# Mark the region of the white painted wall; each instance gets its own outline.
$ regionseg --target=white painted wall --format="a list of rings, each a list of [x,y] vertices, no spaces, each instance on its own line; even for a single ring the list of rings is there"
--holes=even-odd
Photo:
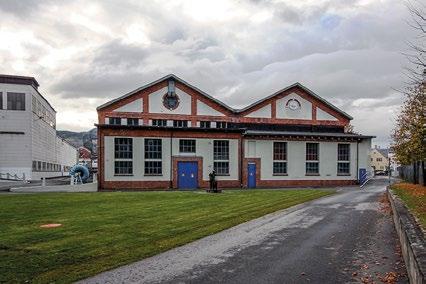
[[[163,97],[167,92],[169,88],[166,87],[150,94],[149,95],[149,112],[152,113],[178,114],[182,114],[191,115],[191,96],[183,91],[176,87],[175,92],[179,96],[180,102],[178,107],[174,110],[170,110],[164,107],[163,102]]]
[[[311,120],[312,118],[312,104],[298,95],[294,93],[292,93],[276,101],[276,116],[277,118],[288,119],[304,119]],[[287,101],[291,99],[295,99],[298,100],[301,104],[301,108],[297,110],[292,110],[287,107],[286,106]]]
[[[224,116],[224,114],[218,111],[204,103],[199,100],[197,100],[197,115],[217,116]]]
[[[325,180],[329,179],[334,180],[356,180],[357,176],[356,160],[357,154],[357,142],[350,143],[350,176],[337,176],[337,142],[320,142],[319,149],[320,155],[319,176],[305,176],[305,162],[306,141],[283,141],[287,143],[287,176],[273,176],[273,140],[245,140],[245,156],[252,158],[261,158],[261,180]],[[359,168],[365,167],[368,160],[368,150],[371,143],[366,140],[359,144]]]
[[[252,112],[245,116],[247,117],[258,118],[270,118],[272,117],[271,108],[271,104],[269,104],[253,112]]]
[[[170,138],[162,138],[162,158],[163,174],[160,176],[144,176],[144,139],[149,137],[133,137],[133,176],[114,176],[114,138],[117,136],[106,136],[104,143],[105,158],[104,162],[105,172],[105,181],[171,181],[170,174]],[[179,153],[179,138],[172,138],[172,148],[173,156],[195,156],[203,158],[203,180],[208,180],[208,175],[213,169],[213,139],[196,139],[196,154]],[[229,162],[230,176],[218,176],[217,180],[238,180],[238,173],[239,169],[238,158],[238,139],[225,139],[230,141],[230,158]],[[184,138],[188,140],[193,138]]]
[[[115,112],[143,112],[143,100],[142,98],[133,101],[114,110],[112,111]]]
[[[320,108],[317,108],[317,120],[330,120],[337,121],[338,119],[330,114],[326,112]]]
[[[75,164],[77,159],[77,150],[69,145],[61,147],[58,144],[55,126],[56,122],[56,113],[34,88],[28,85],[0,84],[0,91],[3,96],[3,109],[0,109],[0,131],[5,131],[24,132],[24,134],[0,134],[0,173],[18,174],[20,177],[24,172],[27,179],[38,179],[42,177],[48,177],[61,175],[61,172],[37,172],[32,170],[32,161],[39,161],[70,166]],[[25,93],[25,111],[6,110],[7,102],[6,92],[14,92]],[[46,114],[42,115],[33,111],[33,96],[38,104],[46,110]],[[50,125],[47,120],[49,115],[52,125]],[[75,157],[72,163],[70,157]]]

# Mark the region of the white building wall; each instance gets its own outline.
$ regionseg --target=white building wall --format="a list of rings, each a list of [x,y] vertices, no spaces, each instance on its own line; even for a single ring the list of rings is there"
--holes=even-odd
[[[144,176],[144,139],[151,137],[133,137],[133,176],[114,176],[114,138],[117,136],[106,136],[104,142],[105,160],[104,158],[105,176],[105,181],[169,181],[173,178],[170,174],[171,159],[170,150],[171,142],[170,138],[164,138],[152,137],[154,139],[162,139],[162,176]],[[184,138],[187,139],[192,139],[196,140],[196,153],[188,154],[179,153],[179,138],[172,138],[172,148],[173,156],[190,157],[194,157],[195,156],[203,158],[203,180],[209,180],[209,174],[213,169],[213,139],[206,139]],[[219,139],[222,140],[229,140],[230,152],[229,168],[230,172],[229,176],[218,176],[217,180],[238,180],[238,171],[239,167],[238,160],[238,139]]]
[[[269,104],[257,110],[252,112],[247,115],[246,116],[246,117],[257,118],[271,118],[272,116],[271,104]]]
[[[149,95],[149,112],[152,113],[178,114],[182,114],[191,115],[191,96],[182,91],[176,87],[175,92],[179,97],[180,101],[178,106],[176,109],[172,110],[167,109],[163,104],[163,97],[167,92],[169,88],[166,87],[150,94]]]
[[[204,103],[199,100],[197,100],[197,115],[217,116],[224,116],[224,114],[218,111]]]
[[[294,93],[292,93],[276,101],[276,116],[277,118],[286,119],[300,119],[311,120],[312,118],[312,104],[298,95]],[[290,99],[295,99],[299,101],[301,105],[301,107],[300,108],[296,110],[292,110],[285,106]]]
[[[31,92],[32,87],[25,85],[0,84],[0,90],[3,100],[2,110],[0,108],[0,132],[22,132],[25,134],[10,134],[0,133],[0,173],[4,174],[8,173],[13,175],[16,174],[21,177],[24,173],[27,179],[31,176],[31,108],[31,97],[27,94]],[[25,111],[15,110],[7,110],[7,92],[25,93]]]
[[[319,142],[319,176],[305,175],[305,157],[306,145],[307,141],[290,141],[276,140],[282,142],[287,142],[287,176],[273,176],[273,144],[274,140],[245,140],[245,155],[250,158],[261,158],[261,179],[264,180],[357,180],[357,142],[348,143],[344,142]],[[350,175],[337,175],[337,143],[350,144]],[[368,161],[369,140],[364,140],[364,142],[360,143],[358,148],[359,152],[359,158],[358,162],[359,168],[366,168]]]
[[[143,112],[143,99],[139,99],[135,100],[114,110],[112,111],[115,112],[135,112],[140,113],[138,112]]]
[[[0,173],[5,173],[16,174],[21,177],[24,172],[27,179],[37,179],[44,177],[58,176],[62,174],[61,172],[33,170],[33,161],[39,161],[54,164],[59,164],[69,166],[74,165],[76,161],[77,150],[73,147],[69,145],[65,146],[58,146],[55,126],[56,122],[56,113],[51,107],[32,86],[15,84],[0,84],[0,91],[3,97],[3,109],[0,109],[0,131],[5,132],[23,132],[24,134],[0,134]],[[25,93],[25,111],[11,110],[7,110],[7,92]],[[36,99],[35,104],[36,108],[33,110],[33,97]],[[70,156],[74,157],[74,163],[69,158]],[[38,109],[46,110],[39,113]]]

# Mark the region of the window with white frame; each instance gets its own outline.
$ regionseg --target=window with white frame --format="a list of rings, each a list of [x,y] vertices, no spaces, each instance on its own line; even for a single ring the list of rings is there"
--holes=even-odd
[[[144,154],[145,159],[144,168],[145,175],[162,175],[162,140],[160,139],[145,139],[145,156]]]
[[[174,120],[173,122],[173,126],[176,127],[180,128],[184,128],[188,127],[188,121],[184,120]]]
[[[203,128],[211,128],[211,122],[209,121],[200,121],[200,127]]]
[[[117,117],[110,117],[109,120],[109,124],[114,125],[121,125],[121,118]]]
[[[128,138],[120,137],[118,138],[114,138],[114,158],[115,156],[114,165],[114,171],[115,175],[133,175],[133,138]]]
[[[0,110],[3,109],[3,94],[4,93],[0,92]]]
[[[25,110],[25,93],[20,93],[8,92],[7,95],[7,109],[10,110]]]
[[[350,144],[338,144],[337,153],[338,157],[337,170],[337,174],[340,175],[349,175],[350,173]]]
[[[179,152],[182,153],[196,153],[196,142],[195,140],[185,139],[180,139],[179,142]]]
[[[306,175],[319,175],[319,143],[306,143]]]
[[[127,118],[127,125],[130,126],[138,126],[139,124],[139,119],[137,118]]]
[[[165,127],[167,126],[167,120],[165,119],[153,119],[152,122],[152,126]]]
[[[227,140],[214,140],[214,169],[216,173],[216,175],[229,175],[229,141]]]
[[[227,122],[216,122],[216,128],[227,128]]]
[[[273,174],[276,175],[287,175],[287,142],[274,142],[273,145]]]

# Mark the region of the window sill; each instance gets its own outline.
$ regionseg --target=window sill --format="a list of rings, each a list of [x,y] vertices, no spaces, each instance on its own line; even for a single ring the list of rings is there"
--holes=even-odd
[[[133,174],[114,174],[114,176],[133,176]]]
[[[337,176],[351,176],[351,174],[349,173],[338,173]]]
[[[283,174],[275,173],[274,172],[273,176],[288,176],[288,174],[284,174],[283,172]]]
[[[163,174],[144,174],[144,176],[163,176]]]
[[[319,172],[318,174],[314,173],[313,173],[306,173],[305,176],[320,176]]]

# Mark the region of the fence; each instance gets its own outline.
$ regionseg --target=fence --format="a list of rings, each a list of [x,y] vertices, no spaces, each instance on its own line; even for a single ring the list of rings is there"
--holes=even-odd
[[[22,174],[22,176],[18,176],[17,174],[4,173],[0,173],[0,179],[10,180],[19,181],[24,181],[26,180],[25,173]]]
[[[420,184],[424,186],[426,185],[426,162],[424,161],[417,161],[419,162],[415,162],[411,165],[406,165],[399,167],[398,172],[399,170],[399,176],[403,179],[411,183],[418,184]]]

